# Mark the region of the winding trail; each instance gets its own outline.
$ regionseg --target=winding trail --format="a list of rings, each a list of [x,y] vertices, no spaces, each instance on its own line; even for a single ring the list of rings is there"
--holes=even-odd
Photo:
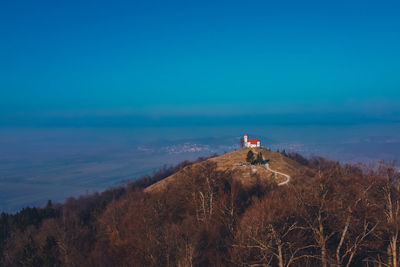
[[[282,175],[282,176],[286,177],[286,180],[280,183],[278,183],[278,186],[280,186],[288,184],[290,181],[291,177],[287,174],[277,171],[273,170],[270,168],[268,163],[265,164],[267,170],[268,170],[276,174]]]

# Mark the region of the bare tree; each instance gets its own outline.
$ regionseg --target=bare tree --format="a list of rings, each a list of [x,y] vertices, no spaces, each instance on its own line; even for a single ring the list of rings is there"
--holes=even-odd
[[[240,148],[244,148],[244,138],[242,137],[240,137],[239,142],[239,146]]]
[[[296,222],[296,208],[295,199],[281,193],[273,194],[254,204],[244,215],[233,246],[237,255],[236,260],[236,264],[249,266],[254,265],[288,267],[292,265],[297,261],[301,259],[314,257],[314,256],[303,252],[307,250],[316,247],[312,244],[308,245],[303,238],[303,227],[298,227],[298,222]]]
[[[328,201],[327,197],[329,190],[328,185],[325,181],[321,181],[317,187],[312,188],[312,192],[305,195],[303,192],[297,194],[297,198],[302,208],[301,216],[305,224],[303,229],[310,231],[315,242],[317,247],[320,249],[320,255],[321,265],[324,267],[328,267],[327,242],[334,234],[334,233],[325,228],[328,222],[328,218],[331,214],[329,210]]]
[[[388,252],[390,256],[388,264],[391,266],[396,267],[398,266],[398,249],[397,247],[399,231],[400,221],[400,205],[398,197],[392,191],[395,189],[388,183],[384,189],[385,207],[385,211],[387,226],[387,231],[389,235],[389,243]]]
[[[341,197],[341,201],[346,201],[346,205],[337,205],[340,206],[347,206],[347,209],[338,212],[337,216],[340,220],[339,226],[336,230],[340,236],[339,242],[336,248],[336,266],[350,266],[358,250],[368,236],[374,233],[378,225],[377,221],[372,222],[365,217],[363,218],[359,218],[354,214],[357,209],[359,209],[360,204],[365,204],[362,206],[366,206],[369,204],[364,202],[368,202],[368,198],[367,194],[372,185],[370,185],[365,190],[354,192],[354,190],[352,195],[360,194],[354,199],[345,198],[345,196]],[[349,192],[343,191],[342,194],[345,194]]]

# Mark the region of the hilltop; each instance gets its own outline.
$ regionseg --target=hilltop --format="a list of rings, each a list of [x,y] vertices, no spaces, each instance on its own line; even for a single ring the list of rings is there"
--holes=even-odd
[[[215,163],[218,171],[231,171],[233,178],[240,182],[245,186],[252,186],[256,180],[255,178],[258,178],[265,182],[273,184],[277,184],[286,178],[281,175],[274,175],[274,173],[268,170],[264,164],[260,165],[252,165],[246,162],[246,157],[249,151],[251,151],[256,155],[262,152],[263,159],[267,161],[271,169],[286,174],[290,176],[294,176],[300,173],[310,176],[314,174],[313,170],[289,158],[278,152],[274,152],[262,147],[257,147],[253,148],[245,148],[208,159],[208,160],[186,167],[182,170],[148,187],[143,191],[148,192],[159,192],[166,189],[170,184],[175,182],[182,177],[182,172],[185,172],[187,168],[201,168],[202,165],[209,163]]]

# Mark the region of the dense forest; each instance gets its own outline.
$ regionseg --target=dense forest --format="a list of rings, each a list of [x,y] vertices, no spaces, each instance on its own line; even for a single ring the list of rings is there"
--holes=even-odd
[[[381,163],[369,166],[344,164],[318,157],[305,158],[298,154],[282,152],[285,156],[313,171],[306,173],[300,169],[287,185],[278,187],[276,183],[266,182],[255,174],[252,186],[245,186],[237,179],[233,178],[234,170],[219,170],[215,163],[204,158],[191,162],[187,161],[173,167],[163,169],[129,184],[97,194],[67,199],[64,204],[52,204],[50,200],[44,208],[26,208],[14,214],[0,214],[0,266],[281,266],[398,266],[399,260],[400,202],[399,174],[393,164]],[[180,178],[160,192],[144,193],[144,188],[175,173]]]

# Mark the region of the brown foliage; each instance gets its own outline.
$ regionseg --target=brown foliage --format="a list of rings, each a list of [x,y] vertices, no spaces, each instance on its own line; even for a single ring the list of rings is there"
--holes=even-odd
[[[24,223],[11,228],[9,238],[0,245],[2,256],[0,265],[7,266],[235,266],[397,266],[399,260],[398,251],[400,220],[400,193],[398,183],[399,174],[392,165],[381,164],[377,167],[367,169],[353,165],[344,165],[318,157],[307,158],[289,154],[292,158],[308,167],[294,175],[289,185],[279,187],[270,185],[255,176],[253,185],[244,187],[231,170],[219,170],[216,164],[208,161],[179,168],[175,182],[168,184],[166,190],[145,194],[139,186],[152,180],[90,196],[69,200],[58,209],[57,216],[36,220],[34,224]],[[2,216],[2,223],[9,228],[12,217]],[[154,175],[154,180],[164,176],[164,171]]]

